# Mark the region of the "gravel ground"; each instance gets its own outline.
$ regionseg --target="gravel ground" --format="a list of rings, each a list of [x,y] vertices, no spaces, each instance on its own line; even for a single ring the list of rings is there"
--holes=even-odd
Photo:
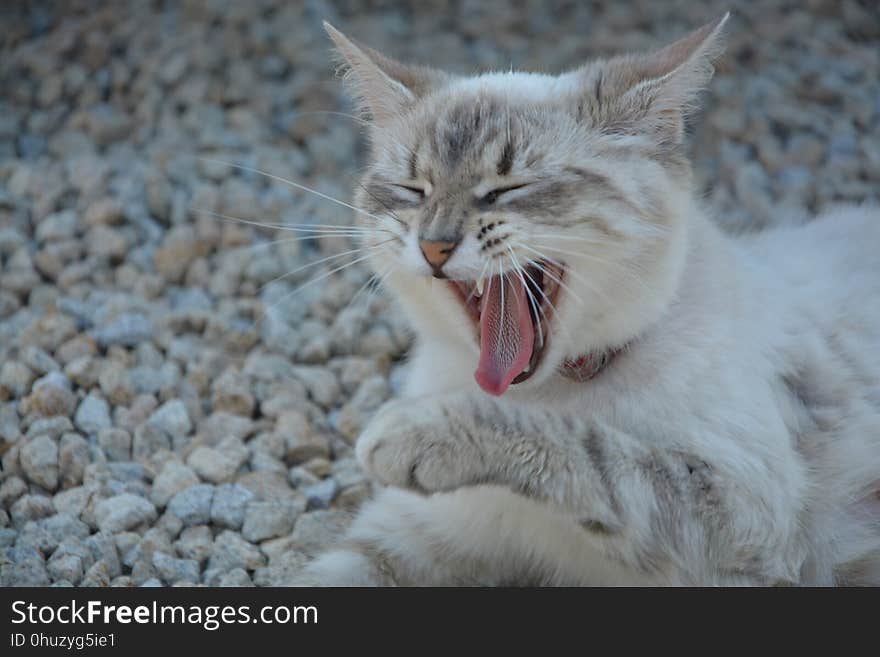
[[[347,199],[363,152],[356,123],[331,111],[351,111],[334,76],[320,22],[325,17],[357,37],[390,53],[459,70],[515,66],[544,70],[569,68],[586,57],[659,45],[731,7],[735,10],[728,50],[693,133],[697,175],[725,225],[734,230],[758,228],[839,202],[880,198],[880,11],[874,1],[719,2],[516,2],[513,9],[489,2],[423,2],[416,12],[402,2],[203,2],[6,2],[0,13],[0,585],[284,585],[310,555],[333,539],[371,489],[353,459],[352,441],[372,411],[395,391],[411,336],[380,294],[355,294],[369,275],[357,265],[294,293],[298,285],[331,270],[325,263],[267,283],[310,262],[351,249],[345,238],[282,242],[291,234],[219,219],[196,208],[256,221],[349,224],[351,212],[257,174],[196,158],[202,156],[259,168]]]

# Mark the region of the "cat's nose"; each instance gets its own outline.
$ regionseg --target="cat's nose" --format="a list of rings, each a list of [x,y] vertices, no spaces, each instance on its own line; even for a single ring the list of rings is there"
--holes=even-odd
[[[435,276],[439,278],[444,278],[445,276],[442,272],[443,265],[448,261],[459,242],[453,241],[419,240],[419,245],[425,259],[432,268]]]

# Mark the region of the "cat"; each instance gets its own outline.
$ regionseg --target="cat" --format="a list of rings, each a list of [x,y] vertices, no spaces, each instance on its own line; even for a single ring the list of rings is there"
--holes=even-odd
[[[371,157],[355,198],[370,264],[390,289],[417,334],[405,393],[381,407],[355,445],[360,464],[383,486],[359,513],[337,546],[313,560],[301,574],[304,585],[813,585],[880,584],[880,211],[875,207],[839,207],[805,224],[735,238],[721,232],[694,194],[683,122],[713,74],[727,14],[654,53],[598,60],[558,76],[513,71],[464,77],[399,63],[325,26],[342,59],[346,81],[368,118]]]

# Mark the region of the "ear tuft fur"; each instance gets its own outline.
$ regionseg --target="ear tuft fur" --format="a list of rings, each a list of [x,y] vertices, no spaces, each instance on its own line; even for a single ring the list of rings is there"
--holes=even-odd
[[[723,29],[730,16],[729,12],[652,54],[620,56],[607,61],[593,63],[576,73],[582,77],[581,87],[590,96],[581,104],[587,107],[589,117],[596,126],[609,131],[633,132],[653,135],[660,144],[678,145],[683,139],[685,117],[695,108],[698,95],[706,87],[714,72],[713,62],[723,51]]]
[[[448,78],[445,74],[426,67],[405,65],[386,56],[349,38],[325,20],[323,27],[335,45],[340,62],[337,73],[341,73],[344,82],[364,113],[376,123],[384,123],[399,115],[429,91],[442,84]]]

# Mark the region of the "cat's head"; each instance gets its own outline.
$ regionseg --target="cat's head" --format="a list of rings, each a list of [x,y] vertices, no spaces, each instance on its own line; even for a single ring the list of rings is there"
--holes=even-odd
[[[425,67],[404,65],[351,41],[331,26],[325,25],[340,54],[354,95],[367,117],[372,148],[369,163],[355,194],[362,227],[370,228],[365,243],[372,266],[399,298],[423,340],[443,341],[472,354],[478,385],[491,394],[502,394],[510,384],[537,385],[558,370],[567,360],[625,345],[659,319],[673,297],[683,268],[691,197],[691,172],[683,150],[683,119],[712,73],[712,59],[718,52],[726,15],[655,53],[595,61],[562,75],[509,72],[460,77]]]

